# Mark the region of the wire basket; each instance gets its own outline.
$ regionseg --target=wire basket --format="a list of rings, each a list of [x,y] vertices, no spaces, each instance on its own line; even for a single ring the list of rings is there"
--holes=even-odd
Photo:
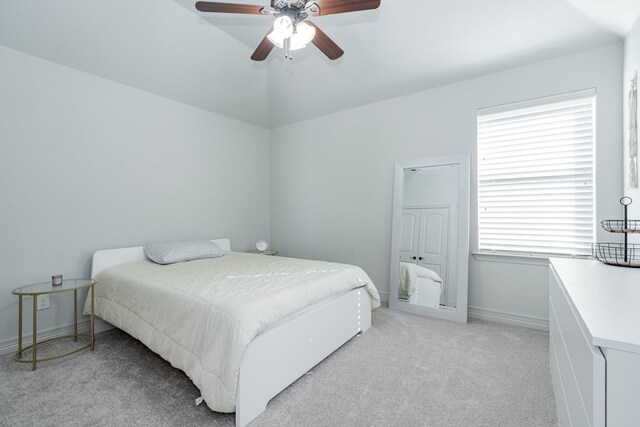
[[[640,233],[640,220],[601,220],[600,223],[602,228],[608,232],[617,233]]]
[[[640,244],[605,243],[594,243],[592,246],[592,256],[599,261],[607,264],[619,266],[640,268]]]

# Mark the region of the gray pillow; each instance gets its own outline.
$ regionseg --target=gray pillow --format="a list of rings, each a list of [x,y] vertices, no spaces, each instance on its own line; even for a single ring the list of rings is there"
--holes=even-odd
[[[195,241],[184,241],[164,242],[151,244],[144,247],[145,254],[150,260],[159,264],[169,264],[193,260],[220,257],[226,253],[220,247],[213,242],[208,240],[197,240]]]

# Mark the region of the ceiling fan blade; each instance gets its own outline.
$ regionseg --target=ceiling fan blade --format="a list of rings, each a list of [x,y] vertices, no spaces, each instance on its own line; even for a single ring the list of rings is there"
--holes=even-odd
[[[205,12],[230,13],[249,14],[261,14],[261,10],[263,9],[263,6],[255,5],[237,4],[227,3],[211,2],[199,1],[194,5],[198,11]]]
[[[265,36],[260,43],[257,48],[252,55],[251,58],[254,61],[264,61],[268,56],[273,49],[275,45]],[[267,35],[272,31],[270,29]]]
[[[307,20],[306,23],[315,28],[316,32],[312,43],[327,56],[330,60],[335,60],[341,57],[345,52],[334,42],[316,25],[314,23]]]
[[[315,0],[315,2],[320,8],[320,16],[366,10],[376,9],[380,6],[381,0]]]

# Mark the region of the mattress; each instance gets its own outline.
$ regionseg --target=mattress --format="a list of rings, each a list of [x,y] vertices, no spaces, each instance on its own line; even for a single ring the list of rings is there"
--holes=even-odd
[[[168,265],[159,265],[147,260],[123,264],[107,268],[96,277],[95,296],[95,315],[132,335],[188,375],[201,392],[205,402],[214,411],[232,413],[235,409],[235,400],[239,370],[244,352],[254,338],[274,324],[315,304],[363,286],[371,296],[373,309],[380,305],[380,299],[375,287],[366,273],[358,267],[343,264],[231,252],[219,258],[192,261]],[[89,305],[85,303],[85,315]]]

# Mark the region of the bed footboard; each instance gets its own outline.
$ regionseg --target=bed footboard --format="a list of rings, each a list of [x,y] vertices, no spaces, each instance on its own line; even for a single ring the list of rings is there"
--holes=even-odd
[[[266,409],[267,403],[279,393],[358,333],[371,327],[371,299],[365,288],[358,288],[303,312],[294,318],[284,321],[258,336],[247,348],[240,368],[236,402],[236,427],[244,427]]]

